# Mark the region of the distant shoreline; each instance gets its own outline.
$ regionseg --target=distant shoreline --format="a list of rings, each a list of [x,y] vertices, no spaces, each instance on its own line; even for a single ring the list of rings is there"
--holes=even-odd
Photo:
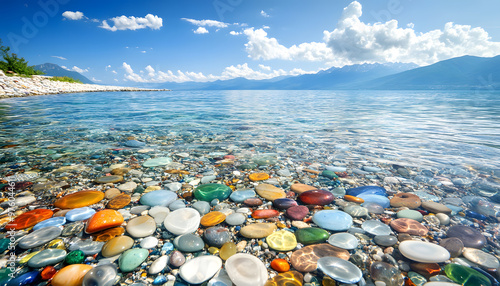
[[[49,80],[52,77],[44,76],[21,77],[19,76],[6,76],[0,73],[0,99],[15,97],[23,97],[55,94],[93,92],[116,92],[123,91],[128,92],[141,91],[170,91],[167,89],[153,89],[129,87],[99,85],[93,84],[86,84],[62,82]]]

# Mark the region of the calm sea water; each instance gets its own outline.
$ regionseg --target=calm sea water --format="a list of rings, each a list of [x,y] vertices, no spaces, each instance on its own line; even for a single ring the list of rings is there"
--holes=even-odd
[[[19,144],[20,150],[39,149],[54,145],[63,145],[80,150],[87,148],[108,148],[117,144],[117,135],[126,134],[146,139],[150,136],[175,136],[183,139],[171,141],[173,148],[198,148],[208,144],[219,146],[263,146],[272,151],[276,149],[287,150],[306,156],[314,154],[328,162],[347,160],[364,160],[372,162],[394,163],[425,168],[445,168],[452,167],[491,170],[500,169],[500,92],[445,91],[201,91],[177,92],[165,92],[65,94],[0,100],[0,139],[3,144]]]

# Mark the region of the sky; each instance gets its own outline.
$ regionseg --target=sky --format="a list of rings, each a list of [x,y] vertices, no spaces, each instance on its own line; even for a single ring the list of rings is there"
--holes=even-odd
[[[489,57],[500,54],[500,23],[498,16],[500,1],[494,0],[461,1],[451,0],[381,0],[371,1],[317,0],[313,1],[293,0],[142,0],[0,0],[0,37],[2,43],[32,64],[55,63],[69,70],[77,71],[97,83],[138,86],[151,83],[225,80],[240,77],[251,79],[263,79],[317,72],[329,68],[355,64],[400,62],[427,65],[450,58],[466,55]]]

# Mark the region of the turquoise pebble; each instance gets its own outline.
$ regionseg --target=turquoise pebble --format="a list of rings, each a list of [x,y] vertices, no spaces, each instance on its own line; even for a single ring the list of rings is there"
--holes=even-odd
[[[66,222],[66,218],[64,217],[53,217],[38,223],[33,227],[33,230],[36,230],[51,226],[61,226],[65,224]]]
[[[237,190],[239,191],[232,192],[230,196],[230,199],[235,202],[240,203],[249,198],[252,198],[256,196],[256,194],[254,190]]]
[[[140,202],[143,205],[147,205],[152,207],[155,206],[168,206],[177,199],[177,194],[171,191],[163,190],[157,190],[145,194],[141,197]]]
[[[134,249],[130,249],[121,254],[118,260],[119,267],[122,272],[131,272],[137,267],[144,261],[145,261],[149,254],[149,251],[145,249],[140,248],[136,248]]]
[[[65,216],[68,221],[79,221],[84,220],[89,218],[94,214],[97,212],[93,209],[89,207],[81,207],[83,208],[79,208],[73,209],[67,212]]]
[[[348,214],[342,211],[336,210],[322,210],[315,213],[312,219],[315,224],[324,229],[335,231],[344,231],[348,229],[352,226],[353,222],[352,217]]]

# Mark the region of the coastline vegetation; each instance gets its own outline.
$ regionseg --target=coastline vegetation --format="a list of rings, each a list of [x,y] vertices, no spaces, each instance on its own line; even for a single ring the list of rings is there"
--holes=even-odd
[[[3,46],[0,38],[0,55],[3,60],[0,60],[0,70],[3,70],[7,75],[9,71],[16,73],[20,75],[28,76],[37,75],[42,75],[43,72],[36,70],[31,66],[28,66],[28,62],[23,58],[18,56],[14,53],[10,53],[10,47]]]
[[[50,80],[55,81],[65,82],[74,83],[78,83],[83,84],[83,82],[79,80],[75,79],[72,78],[67,76],[59,77],[53,76],[55,77],[50,78]]]

